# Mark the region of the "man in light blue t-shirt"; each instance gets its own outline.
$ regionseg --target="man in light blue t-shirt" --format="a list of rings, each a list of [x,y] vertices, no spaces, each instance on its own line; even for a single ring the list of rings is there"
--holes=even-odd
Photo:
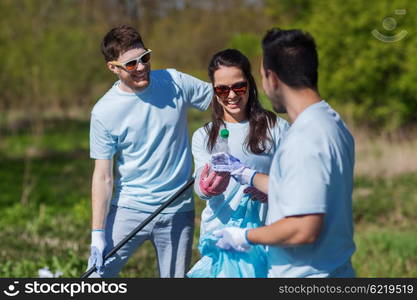
[[[192,156],[188,138],[187,115],[188,108],[207,109],[213,96],[212,88],[210,84],[173,69],[150,71],[151,50],[146,48],[138,32],[130,26],[122,25],[109,31],[103,39],[101,49],[108,67],[119,79],[113,86],[95,105],[91,114],[90,139],[90,155],[95,161],[92,185],[92,237],[89,267],[96,266],[98,271],[92,274],[92,277],[116,277],[129,258],[142,243],[149,239],[155,247],[160,277],[184,277],[191,259],[191,251],[194,227],[194,207],[192,189],[188,190],[128,242],[112,257],[103,263],[104,255],[116,245],[183,186],[192,177]]]
[[[292,124],[274,157],[269,175],[261,174],[239,162],[235,163],[235,169],[231,173],[236,180],[243,184],[251,183],[258,189],[268,194],[268,213],[266,226],[250,230],[243,228],[227,228],[215,233],[219,238],[218,247],[225,249],[247,249],[252,244],[263,244],[267,246],[269,277],[355,277],[350,258],[356,249],[353,239],[352,200],[354,157],[354,140],[348,129],[338,114],[319,95],[317,86],[318,72],[318,59],[315,43],[311,36],[299,30],[289,30],[271,29],[263,39],[263,64],[261,70],[263,87],[277,113],[287,113]]]

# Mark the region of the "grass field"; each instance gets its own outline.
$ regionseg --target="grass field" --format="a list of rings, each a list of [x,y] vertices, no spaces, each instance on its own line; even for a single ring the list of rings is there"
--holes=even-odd
[[[25,127],[0,131],[0,208],[2,213],[0,220],[0,277],[37,277],[39,269],[48,266],[52,271],[61,270],[65,277],[79,277],[85,270],[89,253],[90,231],[90,180],[93,165],[88,153],[88,121],[75,121],[67,122],[52,120],[45,123],[44,135],[32,135]],[[355,135],[357,144],[357,159],[354,197],[355,241],[358,248],[352,259],[358,276],[363,277],[417,277],[417,172],[416,159],[410,154],[417,153],[417,138],[394,144],[383,137],[370,138],[360,130],[360,135]],[[157,271],[155,255],[150,243],[146,243],[135,254],[121,273],[121,277],[157,277]],[[193,252],[193,263],[198,259],[197,244],[202,201],[196,198],[196,228]],[[208,114],[190,115],[191,132],[202,125]]]

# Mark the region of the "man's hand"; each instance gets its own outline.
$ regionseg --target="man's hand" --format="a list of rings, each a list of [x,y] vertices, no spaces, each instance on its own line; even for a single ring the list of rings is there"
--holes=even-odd
[[[200,190],[204,195],[209,196],[215,196],[221,194],[226,190],[228,185],[230,181],[230,173],[224,172],[218,172],[211,170],[210,165],[206,164],[201,172],[199,184]]]
[[[222,229],[214,231],[213,235],[219,239],[216,244],[216,246],[222,249],[227,250],[233,249],[240,252],[244,252],[249,250],[250,244],[246,237],[247,231],[250,229],[245,228],[231,227],[227,227]]]
[[[88,262],[89,268],[96,266],[97,272],[102,274],[104,270],[103,260],[105,245],[106,247],[105,234],[103,230],[93,230],[92,233],[91,245],[91,249],[90,256]]]
[[[254,187],[249,187],[243,190],[244,194],[246,194],[250,195],[251,199],[254,200],[258,201],[262,203],[266,203],[268,200],[268,195],[260,191]]]
[[[220,172],[230,172],[231,176],[242,185],[248,185],[253,186],[253,178],[257,172],[255,170],[251,169],[243,164],[239,159],[229,154],[225,153],[217,153],[212,155],[211,161],[213,170]]]

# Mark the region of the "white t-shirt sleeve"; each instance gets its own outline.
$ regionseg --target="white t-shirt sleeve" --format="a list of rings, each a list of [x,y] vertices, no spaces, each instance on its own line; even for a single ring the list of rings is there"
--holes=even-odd
[[[305,139],[300,138],[291,140],[292,146],[287,148],[292,151],[284,151],[279,158],[279,162],[282,176],[278,188],[277,194],[279,197],[278,202],[281,210],[285,216],[289,216],[320,213],[326,213],[326,202],[330,176],[330,169],[329,165],[330,161],[330,157],[324,153],[322,146],[316,144],[317,140]]]
[[[205,164],[210,162],[210,155],[206,148],[207,142],[207,136],[203,127],[194,132],[192,139],[192,152],[194,159],[194,170],[195,168],[194,174],[195,180],[194,189],[199,198],[203,200],[207,200],[211,198],[204,195],[200,190],[199,186],[200,176]]]
[[[92,113],[90,124],[90,157],[94,159],[111,159],[116,151],[116,141],[113,140],[109,132],[98,118]]]
[[[207,141],[208,137],[206,133],[204,128],[201,128],[194,132],[192,139],[192,154],[193,154],[195,170],[202,168],[205,164],[210,162],[210,158],[211,156],[207,149]]]
[[[213,89],[211,84],[207,82],[203,81],[192,76],[178,71],[178,75],[182,84],[183,90],[186,98],[187,104],[194,108],[202,111],[206,110],[209,106],[213,97]]]

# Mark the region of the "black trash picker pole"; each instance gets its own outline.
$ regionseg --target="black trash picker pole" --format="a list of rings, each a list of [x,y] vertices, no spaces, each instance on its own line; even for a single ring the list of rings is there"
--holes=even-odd
[[[117,251],[133,237],[149,223],[163,210],[171,204],[186,190],[194,183],[194,178],[192,178],[179,190],[167,201],[162,205],[151,215],[144,221],[139,225],[127,236],[122,240],[112,249],[105,255],[103,262],[104,262],[109,258],[114,255]],[[95,265],[87,271],[81,275],[81,278],[88,278],[96,269]]]

